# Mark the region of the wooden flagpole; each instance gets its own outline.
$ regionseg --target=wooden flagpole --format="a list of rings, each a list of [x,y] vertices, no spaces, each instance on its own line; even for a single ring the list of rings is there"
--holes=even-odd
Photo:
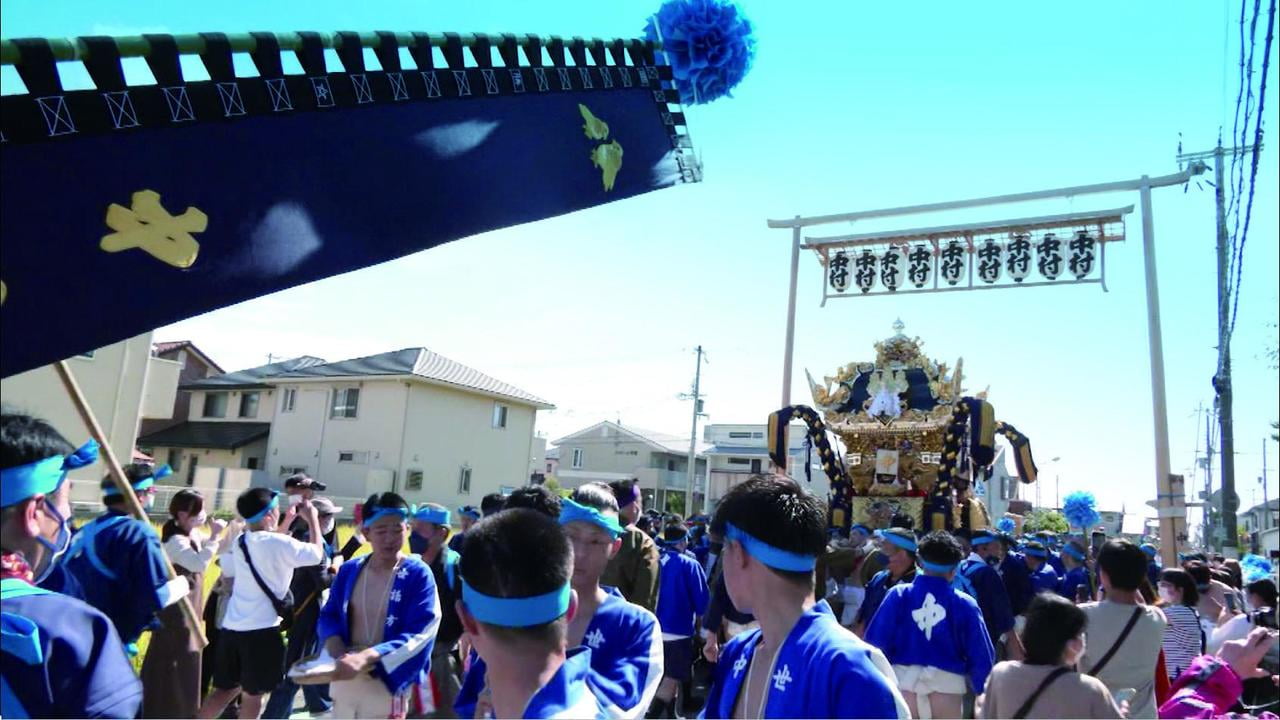
[[[91,436],[100,446],[100,456],[107,468],[109,475],[124,498],[126,507],[130,515],[144,522],[149,520],[123,470],[105,434],[97,421],[69,367],[64,360],[59,360],[54,366],[75,407]],[[179,605],[184,621],[193,639],[193,649],[201,650],[208,644],[189,594],[180,600]],[[167,580],[172,580],[178,577],[166,554],[162,553]],[[203,592],[202,588],[192,587],[190,592]]]

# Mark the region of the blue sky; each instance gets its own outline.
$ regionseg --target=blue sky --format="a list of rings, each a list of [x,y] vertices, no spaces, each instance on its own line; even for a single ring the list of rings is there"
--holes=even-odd
[[[937,3],[771,2],[744,2],[759,31],[757,64],[732,98],[689,110],[690,129],[705,166],[705,182],[485,235],[201,316],[156,332],[158,339],[192,339],[229,369],[257,365],[272,355],[312,354],[334,359],[423,345],[550,399],[559,409],[541,416],[538,429],[553,439],[606,418],[674,433],[688,432],[689,408],[675,397],[690,388],[695,344],[710,354],[702,379],[711,422],[761,422],[779,403],[790,233],[766,228],[765,219],[877,208],[1171,174],[1179,132],[1190,150],[1208,149],[1234,110],[1238,5],[1218,2]],[[802,256],[793,399],[807,399],[803,369],[822,375],[849,361],[873,359],[872,347],[900,317],[938,361],[964,360],[969,390],[987,389],[998,414],[1030,436],[1044,474],[1046,502],[1059,474],[1062,493],[1089,488],[1107,509],[1135,509],[1154,494],[1153,444],[1139,214],[1133,214],[1126,242],[1108,252],[1108,293],[1094,285],[837,301],[819,309],[821,272],[814,256]],[[0,9],[5,37],[209,31],[363,30],[505,32],[613,37],[637,35],[656,4],[647,2],[57,2],[7,0]],[[1154,191],[1154,206],[1173,470],[1189,472],[1199,442],[1196,407],[1210,404],[1216,340],[1213,194],[1194,185]],[[1260,501],[1261,448],[1270,421],[1280,416],[1278,377],[1262,355],[1278,341],[1277,166],[1274,142],[1262,158],[1235,339],[1237,479],[1243,504]],[[858,223],[857,232],[1110,208],[1139,201],[1129,193]],[[1277,128],[1274,57],[1266,125]],[[1276,444],[1269,443],[1269,495],[1276,497]],[[827,227],[821,234],[853,231],[849,225]]]

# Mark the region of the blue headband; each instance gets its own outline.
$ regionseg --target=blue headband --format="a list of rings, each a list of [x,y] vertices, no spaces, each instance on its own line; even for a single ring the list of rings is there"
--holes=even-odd
[[[1151,544],[1144,544],[1139,547],[1144,552],[1149,556],[1154,557],[1158,552],[1157,548]]]
[[[272,498],[265,507],[253,515],[245,518],[245,523],[250,524],[255,523],[263,519],[270,511],[278,506],[278,501],[279,493],[272,490]]]
[[[1063,546],[1062,553],[1066,554],[1080,562],[1084,562],[1085,558],[1084,554],[1070,544],[1068,544]]]
[[[918,547],[915,540],[896,533],[881,531],[877,535],[881,538],[911,553],[916,553]]]
[[[1000,538],[988,533],[983,533],[973,536],[970,542],[971,546],[976,546],[993,542],[994,542]]]
[[[754,537],[730,523],[726,523],[725,539],[739,542],[747,552],[764,565],[779,570],[795,572],[805,572],[814,570],[817,560],[816,556],[798,554],[775,547]]]
[[[567,612],[570,604],[571,590],[567,582],[560,588],[543,595],[515,598],[503,598],[486,595],[474,589],[464,578],[462,582],[462,599],[468,610],[476,620],[495,626],[516,628],[543,625],[556,620]]]
[[[1043,549],[1029,548],[1024,548],[1023,553],[1028,556],[1040,558],[1047,558],[1047,551]]]
[[[463,516],[478,520],[481,516],[481,513],[473,507],[469,506],[465,506],[459,509],[459,514]]]
[[[869,536],[873,534],[871,529],[867,526],[863,524],[859,523],[853,525],[850,529],[850,531],[860,531]]]
[[[442,526],[448,526],[451,522],[451,514],[449,509],[426,506],[414,509],[413,520],[426,522]]]
[[[614,539],[620,537],[624,530],[615,517],[606,516],[598,509],[581,504],[567,498],[562,501],[562,507],[558,522],[562,525],[572,522],[586,522],[597,526],[603,529]]]
[[[97,460],[99,447],[97,442],[91,439],[68,456],[57,455],[24,465],[0,470],[0,507],[7,507],[39,494],[47,495],[56,491],[64,480],[68,472],[91,464]]]
[[[942,564],[934,563],[921,559],[917,559],[918,564],[927,571],[944,574],[954,571],[958,564]]]
[[[145,477],[131,485],[135,493],[144,491],[153,487],[155,483],[154,481],[169,476],[173,474],[172,468],[167,464],[155,469],[152,475]],[[121,496],[122,494],[117,486],[113,483],[103,489],[103,497]]]
[[[362,528],[368,528],[377,520],[383,517],[393,515],[398,515],[403,523],[409,516],[409,510],[400,507],[392,508],[378,507],[372,515],[365,517],[362,524]]]

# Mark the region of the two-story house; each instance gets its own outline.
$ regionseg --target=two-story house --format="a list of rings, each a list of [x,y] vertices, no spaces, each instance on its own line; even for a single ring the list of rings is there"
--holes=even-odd
[[[705,453],[710,462],[709,493],[710,498],[709,509],[714,508],[716,504],[730,489],[756,474],[768,474],[774,471],[768,452],[767,426],[762,424],[709,424],[704,429],[704,439],[709,445]],[[805,439],[805,427],[799,423],[789,427],[788,440],[789,467],[785,470],[819,497],[826,498],[830,487],[829,479],[822,470],[816,451],[810,454],[810,472],[806,475],[804,465],[806,460]]]
[[[1247,546],[1241,548],[1242,552],[1252,552],[1268,558],[1272,551],[1280,550],[1280,500],[1274,498],[1239,513],[1238,518],[1238,528],[1248,536]]]
[[[134,455],[140,422],[147,418],[168,418],[173,411],[181,366],[178,362],[151,356],[152,334],[148,332],[68,359],[68,365],[117,458],[127,463]],[[89,439],[89,432],[54,369],[50,365],[0,379],[0,395],[6,408],[31,414],[48,421],[73,444],[78,445]],[[107,473],[101,461],[71,472],[73,504],[81,508],[97,508],[100,500],[99,481]]]
[[[183,423],[188,419],[190,411],[191,391],[182,389],[184,386],[214,375],[220,375],[225,372],[219,365],[190,341],[177,341],[173,342],[157,342],[152,345],[152,357],[177,362],[180,366],[177,391],[172,414],[166,419],[143,418],[138,436],[144,436]]]
[[[613,480],[634,478],[638,480],[645,507],[686,514],[686,497],[688,486],[688,464],[689,438],[642,429],[610,421],[605,421],[553,441],[558,458],[555,474],[559,483],[566,488],[576,487],[588,482],[609,482]],[[702,510],[707,468],[703,444],[699,443],[695,461],[693,511]]]
[[[196,486],[205,491],[220,490],[227,495],[266,481],[267,443],[276,406],[276,389],[271,380],[280,374],[323,363],[323,359],[303,356],[279,362],[239,371],[202,378],[179,386],[180,390],[189,394],[188,412],[181,423],[139,437],[138,446],[151,454],[157,463],[168,463],[173,470],[172,484]],[[228,506],[234,497],[221,497],[216,504],[220,507]]]
[[[554,407],[537,396],[423,348],[410,348],[382,354],[301,368],[273,377],[275,411],[265,462],[273,477],[302,470],[326,483],[331,496],[363,499],[375,491],[397,491],[412,503],[435,502],[449,506],[476,505],[487,492],[508,492],[530,481],[531,462],[540,462],[533,432],[537,411]]]

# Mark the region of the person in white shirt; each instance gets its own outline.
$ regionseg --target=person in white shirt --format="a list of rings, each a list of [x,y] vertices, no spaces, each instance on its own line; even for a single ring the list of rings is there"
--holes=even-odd
[[[223,620],[213,679],[214,690],[206,699],[199,716],[206,719],[216,718],[237,695],[241,695],[240,717],[256,719],[260,712],[264,695],[279,685],[284,673],[285,646],[279,631],[280,614],[295,568],[319,564],[326,558],[317,510],[308,500],[298,504],[297,514],[309,524],[311,542],[304,543],[289,536],[280,527],[279,493],[265,488],[251,488],[237,498],[237,510],[244,520],[247,529],[220,559],[224,575],[235,579]]]

